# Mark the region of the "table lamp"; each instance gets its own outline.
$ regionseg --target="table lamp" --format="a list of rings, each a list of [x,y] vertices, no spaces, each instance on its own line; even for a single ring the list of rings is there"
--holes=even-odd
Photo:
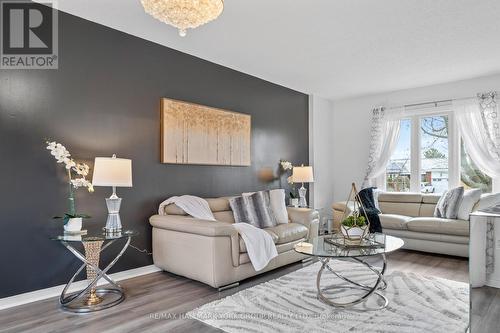
[[[108,233],[116,233],[121,231],[122,227],[119,212],[122,199],[117,196],[116,191],[116,187],[132,187],[132,161],[129,159],[116,158],[116,154],[111,157],[97,157],[96,156],[94,166],[92,186],[111,186],[113,191],[111,196],[105,199],[108,211],[108,215],[106,223],[105,230]]]
[[[299,207],[307,207],[306,194],[307,190],[304,186],[304,183],[309,183],[314,182],[313,171],[312,166],[305,166],[303,165],[299,167],[293,167],[292,176],[292,181],[295,183],[302,183],[302,187],[298,190],[299,194]]]

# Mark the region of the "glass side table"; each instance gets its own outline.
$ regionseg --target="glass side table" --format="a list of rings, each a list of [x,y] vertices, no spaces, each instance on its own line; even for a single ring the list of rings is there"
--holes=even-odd
[[[122,287],[114,281],[106,274],[122,256],[128,247],[132,237],[138,235],[137,231],[129,230],[113,234],[102,233],[79,235],[66,234],[53,237],[49,239],[60,242],[63,245],[76,257],[83,263],[67,283],[62,292],[59,299],[61,307],[67,311],[79,313],[85,313],[102,310],[118,304],[124,300],[125,295]],[[123,239],[125,244],[112,261],[102,270],[99,267],[100,254],[112,244]],[[86,269],[88,285],[83,290],[75,292],[67,293],[76,277],[85,267]],[[108,282],[109,286],[99,288],[97,285],[98,281],[103,278]],[[84,254],[75,248],[78,244],[82,244],[84,249]]]

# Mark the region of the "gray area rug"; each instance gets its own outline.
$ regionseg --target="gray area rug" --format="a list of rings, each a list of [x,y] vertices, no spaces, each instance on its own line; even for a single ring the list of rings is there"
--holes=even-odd
[[[390,333],[443,332],[450,333],[466,331],[469,320],[469,284],[434,277],[422,276],[412,273],[395,272],[385,277],[389,285],[385,291],[381,291],[389,300],[388,308],[378,311],[366,311],[380,303],[379,298],[372,295],[367,302],[357,305],[351,309],[338,309],[325,304],[317,299],[316,284],[316,276],[321,264],[316,263],[277,279],[246,289],[226,298],[206,304],[188,313],[187,316],[228,332],[352,332],[379,332]],[[370,274],[366,267],[351,262],[335,260],[329,263],[337,272],[341,272],[355,281],[372,284],[375,280],[374,274]],[[338,300],[347,301],[352,300],[359,291],[345,289],[328,295]],[[322,286],[333,284],[340,285],[346,283],[330,273],[323,273]]]

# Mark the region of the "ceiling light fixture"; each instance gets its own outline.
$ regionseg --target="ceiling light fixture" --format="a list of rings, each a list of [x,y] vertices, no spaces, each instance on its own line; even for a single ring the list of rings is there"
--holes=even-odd
[[[155,18],[165,23],[173,26],[179,29],[179,35],[183,37],[187,35],[187,29],[194,29],[217,18],[222,13],[224,6],[223,0],[140,0],[146,12]]]

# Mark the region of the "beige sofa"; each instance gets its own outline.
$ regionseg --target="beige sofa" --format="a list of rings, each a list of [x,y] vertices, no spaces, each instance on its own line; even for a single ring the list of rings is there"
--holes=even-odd
[[[384,192],[379,194],[380,218],[384,233],[402,238],[405,242],[404,248],[409,249],[427,252],[459,256],[468,257],[469,231],[469,221],[463,220],[437,218],[433,217],[435,207],[440,197],[439,195],[431,194],[409,193],[398,193]],[[347,207],[345,202],[338,202],[333,204],[334,214],[334,229],[339,229],[343,211],[347,208],[347,213],[351,213],[351,207]]]
[[[215,288],[223,287],[272,269],[304,259],[305,255],[295,252],[293,246],[299,242],[309,240],[318,234],[318,213],[314,210],[303,208],[287,208],[289,217],[289,223],[265,229],[273,238],[279,255],[268,264],[265,269],[258,272],[254,270],[247,253],[245,244],[232,224],[234,220],[227,196],[222,198],[206,199],[217,221],[209,221],[197,219],[189,216],[181,209],[174,205],[170,205],[165,208],[165,215],[155,215],[150,218],[150,223],[153,228],[152,232],[153,242],[153,260],[155,265],[166,271],[205,283]]]

